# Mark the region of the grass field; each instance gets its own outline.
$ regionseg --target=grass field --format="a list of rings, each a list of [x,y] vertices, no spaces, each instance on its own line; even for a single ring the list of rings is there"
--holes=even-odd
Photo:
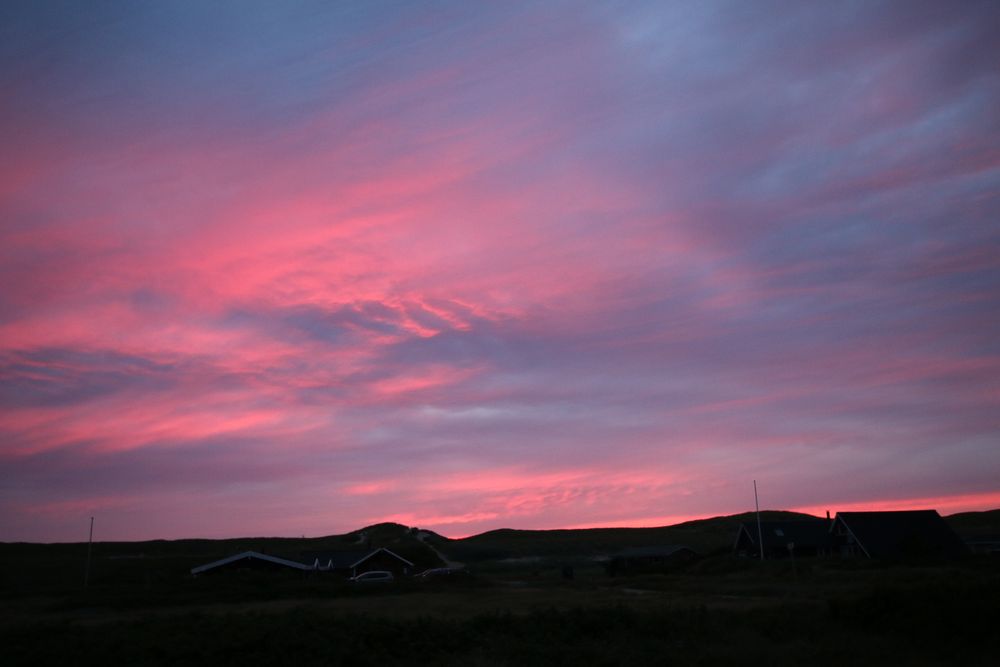
[[[1000,591],[1000,562],[988,556],[949,562],[880,563],[833,559],[763,562],[736,559],[722,551],[672,573],[610,577],[598,563],[579,556],[572,580],[563,579],[561,567],[574,554],[593,555],[619,543],[650,538],[634,533],[519,531],[489,533],[471,550],[440,538],[448,557],[492,555],[469,563],[476,575],[462,580],[430,582],[402,581],[388,587],[358,588],[323,574],[240,572],[211,577],[190,578],[188,568],[222,552],[261,546],[253,541],[193,541],[95,545],[91,586],[82,588],[85,545],[0,545],[0,640],[5,646],[3,664],[200,664],[495,665],[832,664],[993,665],[1000,650],[1000,640],[994,627]],[[369,535],[420,554],[404,527],[383,526],[367,529]],[[702,540],[721,537],[720,522],[711,519]],[[355,534],[322,538],[332,544],[356,541]],[[969,523],[982,533],[989,517],[979,517]],[[281,545],[315,549],[313,543]]]

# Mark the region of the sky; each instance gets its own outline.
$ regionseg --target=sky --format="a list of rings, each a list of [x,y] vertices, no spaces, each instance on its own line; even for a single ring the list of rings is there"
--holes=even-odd
[[[996,2],[252,2],[41,1],[0,3],[0,541],[82,541],[94,515],[96,540],[329,534],[390,520],[456,537],[502,527],[648,526],[753,510],[755,479],[763,508],[809,510],[937,508],[943,514],[1000,507],[1000,9]]]

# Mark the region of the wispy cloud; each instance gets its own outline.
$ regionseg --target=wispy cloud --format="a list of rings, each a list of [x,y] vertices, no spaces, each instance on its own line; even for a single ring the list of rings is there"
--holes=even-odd
[[[99,510],[113,538],[329,533],[388,518],[462,534],[499,526],[544,527],[649,523],[746,509],[748,478],[761,479],[771,507],[937,506],[961,510],[994,504],[1000,422],[1000,217],[1000,90],[995,3],[969,1],[959,9],[937,3],[673,3],[468,5],[175,3],[140,8],[116,1],[83,11],[40,4],[0,12],[0,245],[0,539],[75,539],[79,519]]]

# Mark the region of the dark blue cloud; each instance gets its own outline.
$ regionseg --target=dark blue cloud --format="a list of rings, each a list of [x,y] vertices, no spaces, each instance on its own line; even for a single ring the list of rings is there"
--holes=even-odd
[[[0,375],[5,379],[0,386],[0,405],[10,408],[35,406],[54,407],[78,404],[128,392],[144,393],[162,391],[176,386],[180,369],[176,365],[109,350],[44,349],[8,352],[0,356]]]

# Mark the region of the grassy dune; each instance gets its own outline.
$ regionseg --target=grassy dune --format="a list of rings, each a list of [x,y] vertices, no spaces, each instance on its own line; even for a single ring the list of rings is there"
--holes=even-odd
[[[894,564],[826,559],[763,562],[733,559],[727,552],[739,515],[662,528],[567,531],[495,531],[457,541],[430,535],[430,541],[449,557],[467,561],[476,575],[466,579],[431,582],[405,581],[389,587],[357,588],[331,576],[290,572],[238,572],[194,579],[186,573],[192,565],[247,548],[291,555],[303,550],[350,548],[369,541],[432,563],[436,558],[408,527],[384,523],[342,536],[311,539],[192,540],[96,544],[90,588],[81,588],[86,544],[0,544],[0,640],[5,646],[3,664],[200,664],[503,665],[790,664],[992,664],[1000,645],[992,626],[996,600],[1000,598],[1000,563],[992,557],[971,557],[955,562]],[[682,570],[668,573],[610,577],[592,558],[627,546],[683,542],[711,555]],[[988,535],[1000,511],[949,518],[959,530]],[[560,564],[579,558],[573,581],[562,578]]]

